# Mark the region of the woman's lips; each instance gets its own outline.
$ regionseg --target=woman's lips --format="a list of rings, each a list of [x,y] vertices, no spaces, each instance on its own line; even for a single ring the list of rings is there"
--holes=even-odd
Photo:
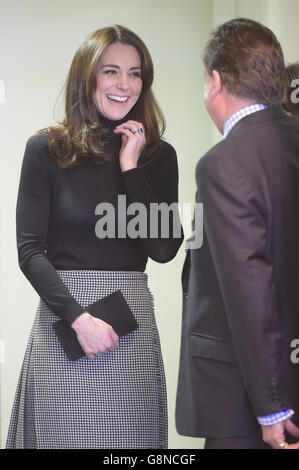
[[[127,102],[129,98],[128,96],[123,96],[108,94],[107,96],[108,100],[116,104],[123,104],[127,103]]]

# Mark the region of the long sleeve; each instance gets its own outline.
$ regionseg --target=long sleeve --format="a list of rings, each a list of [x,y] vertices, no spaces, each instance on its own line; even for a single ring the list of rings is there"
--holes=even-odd
[[[142,203],[146,209],[147,213],[147,236],[138,238],[148,256],[155,261],[162,263],[167,262],[174,258],[183,240],[183,230],[180,221],[178,206],[178,170],[176,153],[172,146],[164,142],[163,145],[162,155],[149,166],[135,168],[124,172],[123,177],[128,198],[130,203]],[[161,211],[158,216],[159,206]]]
[[[269,415],[261,417],[258,417],[258,423],[264,426],[269,426],[275,424],[276,424],[287,419],[289,419],[294,415],[294,411],[291,409],[286,410],[285,408],[282,408],[282,411]]]
[[[204,217],[204,226],[216,270],[234,345],[245,384],[255,415],[260,417],[281,411],[280,388],[278,377],[279,364],[281,353],[281,338],[279,310],[273,276],[273,266],[267,250],[267,223],[265,213],[264,201],[238,168],[237,162],[219,155],[210,153],[199,162],[197,169],[197,178],[199,201],[203,203]]]
[[[144,270],[148,255],[159,262],[165,262],[174,257],[181,243],[181,239],[170,236],[163,239],[158,238],[137,240],[127,237],[99,238],[95,229],[98,219],[96,208],[100,202],[107,202],[114,207],[116,199],[125,192],[124,179],[130,201],[143,202],[147,208],[151,202],[163,201],[167,204],[177,200],[177,169],[175,152],[166,152],[157,164],[150,167],[147,172],[140,168],[133,170],[123,177],[115,160],[102,165],[89,162],[76,169],[65,169],[60,167],[58,162],[50,156],[46,134],[38,134],[29,139],[26,146],[21,173],[17,205],[17,242],[20,268],[39,295],[52,311],[70,325],[82,313],[89,309],[81,307],[62,281],[57,271],[61,269],[88,270]],[[163,183],[166,171],[169,171],[169,182]],[[126,206],[122,212],[126,218]]]
[[[22,167],[18,194],[16,215],[17,243],[19,264],[22,271],[39,295],[53,312],[70,324],[85,310],[73,297],[46,256],[47,248],[47,238],[49,218],[51,206],[51,189],[55,175],[56,162],[49,159],[41,149],[41,139],[37,136],[33,136],[27,141]]]

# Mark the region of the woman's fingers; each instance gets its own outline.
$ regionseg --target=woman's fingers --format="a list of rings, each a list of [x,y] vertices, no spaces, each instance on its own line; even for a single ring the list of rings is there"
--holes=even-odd
[[[141,122],[130,120],[127,121],[115,127],[115,129],[118,129],[124,127],[133,128],[131,129],[138,130],[140,128],[144,130],[143,124]]]
[[[122,134],[122,145],[119,156],[120,160],[120,167],[122,172],[132,169],[137,167],[139,158],[144,147],[146,143],[144,128],[141,122],[134,121],[130,120],[126,122],[121,124],[114,129],[114,134]]]
[[[141,134],[140,132],[138,131],[142,129],[140,127],[139,130],[134,128],[122,127],[123,128],[115,129],[114,132],[115,134],[119,134],[126,135],[129,139],[134,140],[136,139],[142,143],[146,142],[145,141],[143,130]]]
[[[92,360],[108,352],[113,351],[119,346],[119,338],[112,326],[107,323],[88,314],[81,322],[81,326],[75,325],[78,340],[87,357]]]
[[[112,327],[109,330],[109,334],[110,336],[108,340],[109,344],[107,344],[107,349],[111,352],[115,350],[119,345],[119,338],[118,336]]]
[[[101,335],[100,345],[97,344],[97,346],[90,355],[87,356],[91,359],[98,357],[99,357],[108,352],[113,352],[119,345],[119,338],[117,334],[115,332],[111,325],[105,324],[108,325],[104,328],[106,329],[105,334]]]
[[[117,348],[119,345],[119,337],[116,332],[115,332],[113,328],[111,330],[111,337],[115,348]]]
[[[114,133],[119,134],[125,135],[130,139],[134,139],[135,135],[130,129],[126,128],[119,128],[121,129],[116,129],[115,128]]]
[[[135,121],[130,120],[117,126],[114,130],[115,133],[119,133],[125,130],[129,130],[135,137],[143,137],[144,139],[144,128],[142,124],[142,123]],[[130,135],[126,133],[126,135],[130,136]]]
[[[95,359],[96,355],[94,353],[90,353],[86,355],[88,356],[87,357],[92,360]]]

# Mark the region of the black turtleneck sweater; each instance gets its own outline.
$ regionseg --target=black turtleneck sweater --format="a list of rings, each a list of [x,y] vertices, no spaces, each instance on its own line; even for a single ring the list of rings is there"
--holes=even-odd
[[[62,281],[56,270],[119,270],[144,271],[149,257],[158,262],[164,263],[172,259],[176,254],[182,242],[183,235],[179,238],[174,238],[170,230],[170,237],[164,239],[159,232],[158,238],[132,238],[128,236],[118,236],[117,218],[118,214],[118,195],[125,195],[127,204],[142,202],[148,209],[150,204],[165,202],[169,204],[178,201],[178,175],[176,154],[172,146],[163,141],[163,148],[160,156],[148,165],[121,172],[119,164],[119,152],[121,144],[121,136],[113,134],[114,122],[110,126],[110,144],[112,159],[101,164],[91,161],[78,168],[70,169],[62,168],[49,152],[47,134],[43,133],[30,137],[27,143],[22,166],[17,205],[17,242],[20,268],[40,296],[54,313],[70,324],[82,313],[87,310],[76,301]],[[111,204],[116,214],[116,238],[99,238],[96,232],[96,224],[102,217],[96,214],[96,207],[103,202]],[[126,216],[128,221],[134,217]]]

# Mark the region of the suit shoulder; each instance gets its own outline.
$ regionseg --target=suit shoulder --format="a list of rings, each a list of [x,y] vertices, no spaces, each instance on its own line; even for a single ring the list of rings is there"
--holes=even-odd
[[[236,147],[230,142],[226,140],[223,140],[210,149],[198,162],[196,166],[196,178],[197,182],[204,177],[210,180],[214,180],[219,182],[229,180],[236,178],[244,177],[244,172],[242,166],[242,158],[236,158]],[[241,156],[239,151],[237,157]]]
[[[197,163],[196,168],[196,173],[199,171],[209,170],[211,167],[211,169],[215,167],[215,165],[222,165],[223,163],[223,155],[228,152],[226,152],[226,150],[227,146],[225,141],[221,141],[215,145],[202,156]]]

